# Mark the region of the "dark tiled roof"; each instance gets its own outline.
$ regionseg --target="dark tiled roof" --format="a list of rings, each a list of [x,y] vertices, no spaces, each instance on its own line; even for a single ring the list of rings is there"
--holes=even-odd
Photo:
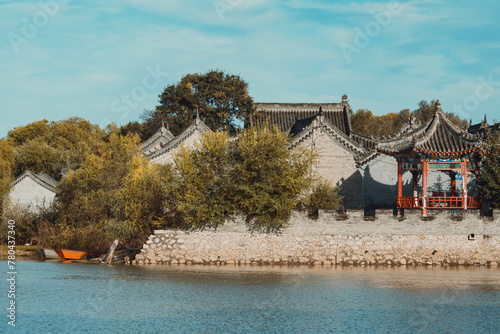
[[[462,130],[446,118],[445,114],[441,111],[441,107],[438,100],[436,107],[436,111],[432,119],[418,129],[405,133],[398,137],[387,140],[381,140],[376,147],[378,152],[391,155],[402,155],[414,152],[418,155],[426,153],[442,155],[451,154],[461,154],[475,150],[481,146],[481,135],[474,135]]]
[[[471,124],[468,129],[468,132],[474,134],[479,134],[485,137],[487,137],[488,132],[495,132],[499,131],[500,127],[500,123],[495,124],[490,126],[487,121],[486,115],[485,114],[484,120],[480,123],[479,123],[473,125]]]
[[[289,132],[292,137],[298,134],[299,133],[313,122],[313,121],[317,116],[317,114],[306,118],[301,119],[297,119],[293,125],[292,126],[290,132]]]
[[[281,131],[286,132],[290,131],[297,120],[303,120],[317,115],[321,106],[322,110],[322,115],[331,123],[344,133],[350,134],[350,122],[348,112],[344,107],[346,106],[341,103],[255,103],[256,113],[250,117],[250,125],[258,126],[267,121],[272,126],[276,125]]]

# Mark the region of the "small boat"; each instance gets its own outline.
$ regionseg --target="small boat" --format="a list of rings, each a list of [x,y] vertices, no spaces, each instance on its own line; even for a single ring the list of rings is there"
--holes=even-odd
[[[80,260],[88,256],[90,254],[87,252],[74,250],[60,249],[59,249],[54,251],[58,254],[57,255],[62,259],[69,260]]]
[[[40,252],[41,252],[43,258],[46,259],[60,259],[59,255],[58,255],[54,249],[42,248],[40,248]]]
[[[106,253],[100,252],[88,252],[75,250],[61,249],[56,249],[55,251],[59,257],[60,258],[66,260],[75,260],[92,259],[103,255]]]

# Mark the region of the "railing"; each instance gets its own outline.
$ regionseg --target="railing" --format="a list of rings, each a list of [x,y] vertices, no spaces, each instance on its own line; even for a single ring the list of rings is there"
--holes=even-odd
[[[468,197],[468,203],[467,205],[469,209],[480,209],[481,207],[481,203],[479,198],[477,197]]]
[[[422,206],[422,197],[396,197],[396,199],[397,207],[401,209],[412,209],[421,208]]]
[[[426,209],[463,209],[463,197],[445,197],[431,196],[426,198],[427,202]],[[396,197],[397,207],[401,209],[422,209],[424,205],[423,204],[423,197]],[[480,209],[480,202],[479,198],[475,197],[467,197],[467,209]]]

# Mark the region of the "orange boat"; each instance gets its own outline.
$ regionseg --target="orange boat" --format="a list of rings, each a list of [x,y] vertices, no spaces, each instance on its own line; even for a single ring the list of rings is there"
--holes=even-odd
[[[86,257],[92,253],[90,253],[82,251],[70,250],[64,249],[60,249],[55,251],[57,254],[61,259],[72,260],[80,260]]]

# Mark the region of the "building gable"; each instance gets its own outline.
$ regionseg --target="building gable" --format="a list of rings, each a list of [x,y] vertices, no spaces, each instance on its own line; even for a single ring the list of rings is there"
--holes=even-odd
[[[17,203],[31,208],[35,210],[39,207],[47,207],[52,204],[55,198],[55,187],[57,186],[58,182],[46,174],[42,172],[35,174],[28,170],[16,178],[12,185],[12,188],[9,194],[9,199],[12,204]]]

